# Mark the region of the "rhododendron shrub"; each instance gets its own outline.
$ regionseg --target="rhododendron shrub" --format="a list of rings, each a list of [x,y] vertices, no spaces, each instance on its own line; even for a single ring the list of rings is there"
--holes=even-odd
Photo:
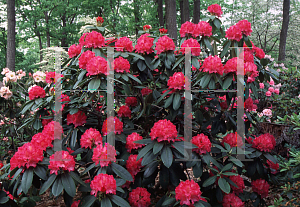
[[[247,20],[242,20],[235,25],[226,29],[219,18],[224,14],[220,5],[213,5],[208,8],[209,20],[196,23],[187,22],[182,25],[179,33],[182,38],[177,43],[166,34],[166,30],[145,27],[145,31],[140,31],[137,40],[127,37],[112,38],[112,34],[100,24],[88,27],[92,30],[83,34],[79,40],[79,44],[71,46],[69,50],[70,60],[63,65],[61,82],[63,94],[50,89],[55,83],[54,71],[35,73],[24,93],[26,100],[22,102],[20,111],[26,118],[21,128],[30,129],[33,135],[17,143],[16,151],[6,166],[6,172],[10,177],[3,182],[14,197],[43,195],[49,188],[54,197],[62,196],[67,206],[137,206],[164,205],[177,206],[181,205],[192,206],[243,206],[247,203],[262,203],[268,190],[265,186],[272,181],[278,169],[273,150],[276,144],[275,138],[268,134],[253,134],[256,125],[255,112],[263,112],[258,102],[267,91],[275,97],[277,88],[266,82],[276,78],[277,74],[267,66],[263,51],[251,44],[251,23]],[[236,123],[241,99],[236,93],[238,83],[245,84],[243,122]],[[15,80],[14,74],[4,69],[6,87],[10,89]],[[14,91],[10,98],[5,87],[1,92],[1,100],[8,102],[14,98]],[[246,185],[251,186],[244,176],[252,180],[252,194],[244,190]],[[56,94],[60,97],[62,109],[57,109]],[[187,48],[191,48],[191,60],[185,59]],[[238,131],[242,124],[245,128],[245,136],[241,135]],[[235,46],[241,46],[245,51],[236,51]],[[244,76],[239,77],[240,69],[244,70]],[[270,111],[264,110],[265,114],[270,116]],[[256,181],[263,178],[264,182]],[[185,111],[189,106],[191,111]]]

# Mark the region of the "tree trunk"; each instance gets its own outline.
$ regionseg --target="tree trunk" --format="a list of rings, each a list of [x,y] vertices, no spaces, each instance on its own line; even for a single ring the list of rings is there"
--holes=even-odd
[[[43,59],[42,48],[43,50],[41,35],[39,31],[38,30],[37,34],[39,42],[40,56],[40,63]]]
[[[177,32],[176,15],[176,0],[166,0],[166,26],[168,30],[169,36],[175,40],[175,45],[177,41]]]
[[[290,0],[284,0],[283,5],[283,16],[282,27],[280,35],[279,52],[278,61],[284,61],[285,59],[285,54],[286,48],[285,50],[286,44],[287,34],[288,30],[289,20],[290,2]]]
[[[200,18],[200,0],[194,0],[193,16],[193,23],[197,24],[198,22],[199,24]]]
[[[65,29],[66,31],[66,15],[62,15],[62,36],[61,43],[61,47],[68,47],[66,35],[67,35]]]
[[[47,44],[47,47],[50,47],[50,37],[49,24],[48,26],[49,22],[49,18],[48,13],[46,10],[44,13],[45,16],[46,28]]]
[[[164,23],[163,8],[163,0],[157,0],[157,10],[158,14],[159,24],[160,27],[164,27]]]
[[[184,24],[186,21],[189,21],[189,0],[183,0],[183,5],[182,10],[183,8],[182,13],[183,13],[182,16],[183,20],[182,20]]]
[[[134,5],[134,9],[135,23],[136,39],[138,38],[138,33],[139,29],[138,29],[140,17],[139,19],[139,2],[136,1],[138,0],[135,0],[133,1]]]
[[[15,71],[15,56],[16,52],[15,43],[15,27],[16,23],[15,16],[15,0],[7,0],[7,23],[8,21],[7,28],[7,48],[6,61],[6,65],[10,70]]]
[[[183,12],[183,0],[180,0],[179,3],[180,9],[180,13],[181,25],[185,23],[184,21]]]

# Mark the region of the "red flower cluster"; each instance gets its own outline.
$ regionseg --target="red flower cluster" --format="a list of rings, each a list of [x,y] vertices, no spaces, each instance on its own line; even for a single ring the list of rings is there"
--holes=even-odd
[[[245,63],[248,62],[254,63],[254,57],[252,52],[248,50],[246,50],[242,53],[240,53],[239,58],[243,59],[242,58],[244,54],[244,61]]]
[[[50,84],[53,83],[55,83],[55,79],[56,75],[60,75],[54,72],[48,72],[46,75],[45,81]],[[65,77],[62,75],[61,73],[61,77]]]
[[[118,112],[118,116],[121,117],[127,117],[131,118],[131,111],[129,107],[125,105],[123,106],[121,106]]]
[[[157,55],[161,54],[162,52],[166,52],[171,50],[175,50],[175,45],[172,39],[165,35],[165,36],[160,37],[156,43],[156,45],[155,50],[157,51]]]
[[[166,119],[162,120],[160,120],[154,124],[155,125],[151,128],[150,137],[151,135],[151,140],[157,139],[158,142],[166,141],[170,142],[170,141],[174,142],[176,137],[177,137],[177,133],[176,126],[170,121]]]
[[[221,17],[221,16],[223,13],[223,12],[220,5],[216,4],[212,4],[214,5],[210,5],[207,9],[209,13],[210,12],[211,14],[216,16]]]
[[[259,194],[262,198],[267,197],[269,189],[269,185],[267,181],[262,179],[257,179],[259,180],[252,181],[251,185],[252,187],[253,192],[255,192]]]
[[[41,149],[42,150],[46,150],[48,146],[49,147],[53,147],[52,142],[54,139],[54,137],[49,136],[45,133],[41,132],[43,133],[38,133],[33,136],[31,142],[33,145],[34,146]]]
[[[87,72],[86,76],[102,74],[108,75],[107,66],[107,60],[106,62],[105,58],[99,56],[95,56],[97,57],[94,57],[87,63],[86,68]]]
[[[196,39],[191,38],[186,40],[185,40],[181,46],[180,52],[183,54],[185,54],[186,53],[185,48],[187,47],[191,47],[191,54],[194,56],[199,56],[201,51],[200,46],[200,45]]]
[[[251,23],[247,20],[242,20],[240,21],[236,24],[240,29],[242,33],[243,34],[247,36],[250,36],[252,32],[251,25]]]
[[[62,111],[64,108],[68,103],[69,102],[71,101],[68,95],[62,94],[61,96],[61,100],[62,106],[61,104],[62,107]]]
[[[169,87],[169,89],[174,89],[183,90],[185,85],[185,77],[183,73],[181,72],[175,72],[169,79],[167,84]]]
[[[131,106],[136,106],[137,104],[137,98],[135,97],[127,97],[125,101],[126,105]]]
[[[236,74],[237,74],[237,69],[240,68],[244,68],[244,66],[243,62],[240,58],[236,57],[229,59],[224,66],[224,73],[228,73],[233,72]],[[238,64],[240,65],[237,65]]]
[[[249,97],[244,103],[244,108],[249,111],[253,111],[253,110],[257,109],[257,105],[253,104],[253,101],[251,97]]]
[[[181,37],[189,36],[193,36],[191,35],[195,36],[194,34],[194,30],[196,25],[193,23],[188,21],[186,22],[183,24],[182,24],[179,32]]]
[[[277,162],[276,164],[271,161],[267,160],[267,164],[268,164],[271,170],[272,175],[273,174],[276,174],[279,169],[279,165]]]
[[[204,21],[200,21],[199,23],[195,25],[193,36],[196,37],[201,36],[205,36],[209,37],[212,36],[212,28],[210,24],[208,22]]]
[[[254,82],[255,80],[255,76],[256,78],[259,74],[258,70],[257,72],[257,68],[256,64],[255,64],[251,62],[246,62],[244,66],[245,74],[246,76],[247,74],[248,78],[247,83]]]
[[[74,201],[71,206],[72,207],[78,207],[80,202],[80,200],[76,201]]]
[[[125,70],[128,73],[130,73],[130,64],[128,60],[123,58],[124,57],[119,56],[121,57],[119,57],[115,59],[114,60],[114,69],[115,71],[120,73],[124,73]]]
[[[38,145],[35,144],[37,143],[33,143],[29,142],[30,143],[26,143],[22,146],[18,148],[18,150],[11,159],[10,162],[10,169],[12,170],[17,167],[19,168],[23,166],[28,168],[32,166],[32,167],[36,167],[36,164],[40,161],[42,161],[44,157],[43,154],[43,149]]]
[[[126,162],[126,168],[128,171],[132,176],[134,178],[137,173],[139,172],[142,167],[141,162],[142,162],[142,158],[140,158],[137,162],[137,156],[139,155],[133,155],[131,154],[128,158],[128,160]]]
[[[79,45],[74,44],[70,46],[68,50],[69,59],[70,58],[72,58],[77,56],[81,53],[82,47]]]
[[[146,31],[152,28],[150,25],[144,25],[143,28],[144,31]]]
[[[275,148],[276,142],[274,136],[268,133],[261,135],[253,140],[253,147],[261,151],[269,152]]]
[[[230,176],[229,179],[235,183],[238,187],[236,187],[232,185],[231,186],[232,189],[235,194],[243,193],[243,191],[245,188],[244,180],[243,179],[240,175],[235,175],[237,176]]]
[[[130,152],[134,149],[137,149],[142,147],[146,145],[144,144],[133,143],[135,142],[133,141],[141,140],[144,138],[137,133],[135,132],[127,136],[126,140],[126,144],[125,147],[126,147],[128,152]]]
[[[80,144],[82,148],[88,148],[92,149],[94,145],[102,145],[102,137],[99,131],[93,128],[89,128],[91,129],[86,130],[83,135],[82,135],[80,140]]]
[[[124,51],[131,52],[133,51],[133,48],[132,41],[127,37],[123,37],[119,38],[115,44],[115,46],[116,48],[117,46],[116,51],[119,51],[126,52]]]
[[[82,46],[86,46],[88,48],[96,48],[101,47],[105,45],[105,39],[102,35],[102,34],[95,31],[93,31],[89,33],[84,33],[80,39],[79,40],[80,45]]]
[[[44,135],[50,137],[50,139],[54,140],[55,138],[58,139],[56,138],[61,138],[61,134],[63,134],[63,129],[59,122],[53,121],[50,122],[50,123],[45,126],[42,132]],[[53,133],[56,132],[55,134]]]
[[[180,205],[185,205],[183,204],[190,206],[201,199],[201,195],[202,193],[198,184],[193,180],[189,180],[185,181],[181,181],[179,185],[175,188],[175,197],[177,201],[180,200]]]
[[[31,88],[29,92],[29,99],[32,100],[39,98],[44,98],[46,95],[45,90],[41,87],[39,86],[35,86]]]
[[[244,202],[242,202],[242,200],[237,196],[233,193],[229,193],[231,194],[226,194],[223,198],[223,199],[222,203],[223,207],[244,207]]]
[[[101,167],[108,166],[112,162],[116,162],[116,152],[115,147],[109,144],[110,143],[105,143],[105,145],[103,148],[102,144],[99,145],[94,149],[92,158],[93,162],[95,162],[96,165],[100,164]]]
[[[102,195],[102,193],[109,194],[116,194],[116,190],[117,186],[116,185],[116,181],[113,176],[114,175],[110,175],[101,173],[101,174],[98,175],[94,177],[94,178],[91,182],[90,186],[92,190],[91,193],[92,196],[93,194],[96,198],[99,190]]]
[[[54,119],[42,119],[42,126],[44,127],[45,126],[53,120]]]
[[[167,33],[167,29],[162,28],[160,29],[159,30],[160,34],[163,35],[161,34],[166,34]]]
[[[104,122],[102,127],[102,131],[103,135],[107,135],[108,133],[112,132],[113,128],[112,126],[114,125],[114,130],[115,134],[121,134],[122,131],[123,133],[123,124],[118,118],[114,117],[110,116],[112,117],[107,118]],[[108,126],[109,124],[109,128]]]
[[[149,54],[153,52],[153,49],[152,49],[154,38],[151,38],[147,36],[151,35],[147,33],[142,35],[138,38],[137,43],[135,47],[136,53],[140,53],[142,54],[146,53]]]
[[[147,207],[151,204],[151,200],[150,198],[151,194],[147,191],[147,189],[140,187],[136,187],[138,188],[131,190],[133,191],[129,193],[129,197],[128,200],[131,206],[132,207]]]
[[[242,33],[241,29],[236,25],[232,25],[234,26],[229,27],[225,33],[226,33],[225,37],[231,40],[234,40],[239,42],[242,39],[243,35],[242,37]]]
[[[212,56],[210,55],[209,57],[205,58],[202,68],[203,70],[203,72],[216,73],[223,75],[224,69],[224,67],[222,63],[221,58],[217,56],[218,55]]]
[[[260,59],[263,59],[265,57],[265,53],[264,53],[263,49],[257,48],[259,47],[254,47],[253,49],[256,57]]]
[[[97,22],[103,23],[104,21],[104,19],[103,18],[98,16],[96,19]]]
[[[74,124],[75,127],[80,126],[86,123],[86,120],[87,118],[84,112],[77,110],[79,111],[74,114],[70,114],[70,112],[67,116],[67,125]]]
[[[57,175],[59,170],[63,170],[64,171],[68,170],[69,172],[74,170],[75,166],[75,161],[73,156],[68,153],[70,152],[64,151],[57,151],[52,155],[50,157],[50,164],[48,167],[50,170],[50,174],[54,173]]]
[[[141,91],[142,96],[146,96],[152,92],[152,90],[146,87],[147,88],[143,88]]]
[[[241,147],[243,144],[242,138],[237,134],[237,132],[233,133],[231,133],[226,135],[223,139],[222,142],[223,147],[224,145],[224,143],[226,143],[230,145],[230,147]]]
[[[79,58],[78,60],[79,62],[79,67],[82,69],[86,69],[86,67],[90,60],[95,57],[95,53],[89,50],[88,50],[84,52],[83,52]]]
[[[197,134],[199,135],[193,137],[191,141],[191,143],[199,147],[197,148],[199,149],[193,149],[193,151],[197,152],[199,154],[205,154],[206,152],[210,152],[211,150],[211,143],[208,137],[209,136],[207,136],[202,133],[201,134]]]

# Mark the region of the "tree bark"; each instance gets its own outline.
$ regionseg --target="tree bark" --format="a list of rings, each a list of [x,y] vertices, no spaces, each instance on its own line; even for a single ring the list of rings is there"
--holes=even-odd
[[[287,35],[289,22],[290,3],[290,0],[284,0],[283,3],[283,16],[282,27],[280,35],[279,52],[278,61],[283,61],[285,60],[286,44]]]
[[[177,41],[177,32],[176,15],[176,0],[165,0],[166,4],[166,26],[168,30],[169,36],[175,40],[175,45]]]
[[[6,65],[11,71],[15,71],[15,56],[16,52],[15,41],[15,27],[16,23],[15,16],[15,0],[7,0],[7,23],[8,21],[7,28],[7,46],[6,61]]]
[[[198,22],[199,24],[200,18],[200,0],[194,0],[193,16],[193,23],[197,24]]]
[[[138,33],[139,29],[138,29],[140,17],[139,19],[139,2],[138,4],[137,0],[133,0],[134,5],[134,9],[135,23],[136,39],[138,38]]]
[[[183,20],[182,20],[184,24],[186,21],[189,21],[189,0],[183,0],[182,15]]]
[[[164,27],[164,23],[163,8],[163,0],[157,0],[157,10],[158,14],[159,24],[160,27]]]
[[[49,24],[48,26],[49,22],[49,16],[47,11],[44,12],[45,17],[46,27],[46,31],[47,43],[47,47],[50,47],[50,37]]]
[[[67,22],[66,17],[66,15],[64,14],[61,19],[62,19],[62,36],[61,43],[61,47],[68,47],[67,40],[66,36],[67,36],[65,29],[66,29],[66,20]]]
[[[183,12],[183,0],[180,0],[179,3],[180,9],[180,13],[181,25],[185,23],[184,21]]]

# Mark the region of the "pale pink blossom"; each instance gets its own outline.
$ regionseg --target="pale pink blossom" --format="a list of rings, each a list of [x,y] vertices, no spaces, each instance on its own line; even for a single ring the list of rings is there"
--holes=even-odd
[[[33,85],[28,88],[28,92],[34,87],[38,85],[33,84],[35,85]]]
[[[267,91],[265,95],[269,97],[273,94],[269,91]]]
[[[16,72],[9,71],[11,72],[9,72],[5,74],[8,79],[9,77],[9,80],[13,81],[11,82],[16,82],[17,81],[17,77],[15,73]]]
[[[1,86],[0,92],[0,96],[6,99],[6,100],[10,98],[12,96],[12,92],[8,89],[10,88],[8,87],[3,86],[2,88]]]
[[[264,89],[264,83],[259,83],[260,89]]]
[[[272,110],[270,109],[265,109],[262,111],[263,115],[271,117],[272,115]]]
[[[273,86],[274,85],[274,81],[272,80],[268,83]]]
[[[274,93],[274,88],[273,87],[269,87],[268,90],[269,91],[272,93],[273,91]]]
[[[38,71],[33,74],[33,79],[34,77],[35,82],[45,82],[46,74],[45,73],[41,71]]]
[[[11,71],[7,68],[3,68],[2,72],[1,73],[2,75],[6,75],[5,74]]]
[[[3,85],[7,85],[5,84],[9,82],[9,78],[8,77],[4,77],[3,80]]]
[[[277,87],[274,91],[274,93],[279,94],[279,89]]]
[[[263,115],[263,113],[258,113],[257,115],[260,117],[264,116]]]
[[[5,137],[1,140],[5,141],[8,141],[8,137]]]

